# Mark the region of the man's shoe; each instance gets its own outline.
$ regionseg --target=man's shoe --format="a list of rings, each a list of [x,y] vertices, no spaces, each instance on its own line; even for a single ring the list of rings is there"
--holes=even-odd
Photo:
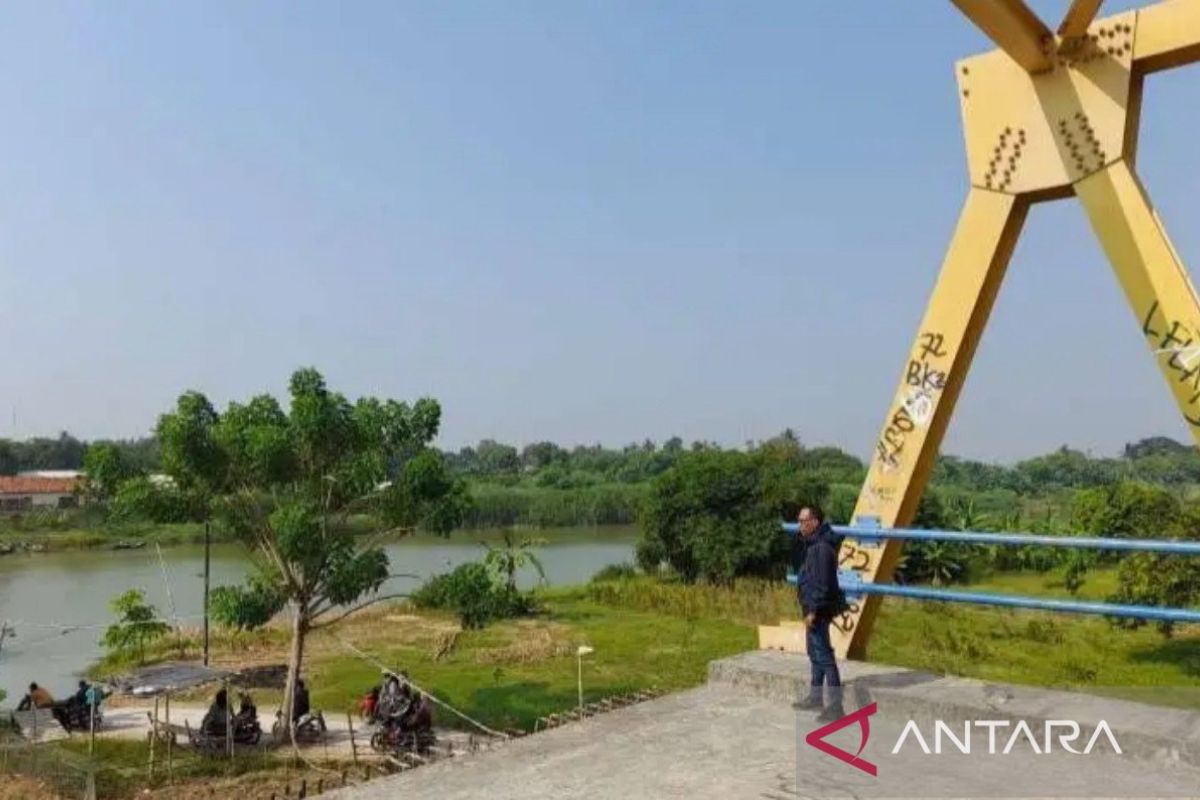
[[[794,710],[814,710],[822,708],[823,704],[822,700],[819,698],[810,696],[803,700],[794,701],[791,705]]]
[[[832,706],[825,709],[817,716],[816,721],[824,723],[831,722],[838,720],[845,716],[845,712],[841,706]]]

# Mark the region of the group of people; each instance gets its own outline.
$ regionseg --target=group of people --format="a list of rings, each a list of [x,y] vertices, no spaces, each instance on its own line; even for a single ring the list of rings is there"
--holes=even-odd
[[[17,706],[17,711],[27,711],[41,709],[50,710],[55,719],[67,730],[83,728],[88,726],[93,718],[98,718],[100,706],[107,694],[101,686],[80,679],[76,692],[64,701],[56,702],[50,693],[35,682],[30,683],[28,692]]]
[[[202,731],[207,735],[217,737],[225,737],[228,730],[232,729],[236,741],[255,737],[261,730],[258,720],[257,708],[251,696],[247,693],[239,693],[239,709],[230,716],[227,690],[221,689],[216,694],[201,724]],[[302,730],[311,724],[324,731],[324,722],[320,714],[312,712],[309,691],[303,679],[298,679],[293,698],[292,713],[292,725],[298,730]]]
[[[426,732],[432,729],[432,704],[425,694],[414,689],[408,679],[408,674],[403,672],[399,675],[389,672],[382,686],[376,685],[365,695],[360,703],[360,713],[366,721],[379,723],[386,728],[397,727],[402,732]]]
[[[251,696],[247,693],[239,693],[239,709],[231,715],[227,690],[222,688],[216,694],[201,723],[201,730],[208,736],[225,737],[232,728],[236,739],[240,731],[258,728],[257,708]]]

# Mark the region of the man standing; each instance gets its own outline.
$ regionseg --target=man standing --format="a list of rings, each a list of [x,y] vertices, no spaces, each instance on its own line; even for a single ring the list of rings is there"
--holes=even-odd
[[[801,618],[805,617],[803,592],[804,580],[804,566],[807,552],[811,544],[819,538],[829,542],[836,556],[845,537],[836,533],[824,519],[822,511],[814,506],[805,506],[800,509],[798,519],[799,534],[792,538],[791,557],[793,571],[797,576],[797,597],[801,612]]]
[[[801,509],[798,520],[804,555],[803,562],[797,572],[803,618],[806,629],[806,648],[811,667],[810,694],[805,700],[792,703],[797,710],[824,708],[817,721],[831,721],[844,716],[841,695],[841,681],[830,637],[830,623],[845,603],[838,583],[836,542],[841,540],[824,521],[822,512],[816,506],[807,506]],[[830,686],[832,698],[828,708],[823,703],[823,688]]]

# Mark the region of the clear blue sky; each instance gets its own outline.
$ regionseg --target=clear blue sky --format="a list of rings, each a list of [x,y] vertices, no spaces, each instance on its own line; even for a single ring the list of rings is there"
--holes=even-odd
[[[292,368],[312,364],[349,395],[436,396],[444,405],[443,446],[488,438],[617,444],[675,434],[736,444],[793,426],[805,440],[869,454],[961,205],[966,179],[952,62],[987,43],[947,2],[702,2],[473,0],[469,2],[6,3],[0,37],[0,314],[0,436],[51,435],[64,428],[84,437],[140,435],[185,387],[203,390],[218,403],[284,387]],[[1006,462],[1067,443],[1106,454],[1145,434],[1188,435],[1080,208],[1068,202],[1034,209],[946,442],[949,452]],[[1154,76],[1147,90],[1140,168],[1184,260],[1200,266],[1200,166],[1195,157],[1200,104],[1200,67]],[[1054,26],[1067,0],[1034,2]]]

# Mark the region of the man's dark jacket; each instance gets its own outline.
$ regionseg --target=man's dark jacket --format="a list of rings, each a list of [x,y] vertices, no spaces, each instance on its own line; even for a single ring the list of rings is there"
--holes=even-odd
[[[820,617],[831,618],[843,610],[845,601],[838,582],[838,558],[837,551],[829,539],[814,536],[808,545],[802,570],[799,574],[801,597],[805,613],[813,613]]]
[[[807,539],[799,532],[792,538],[791,559],[793,572],[798,576],[800,589],[803,584],[804,567],[807,551],[817,540],[824,540],[830,543],[835,555],[839,552],[844,536],[837,534],[827,522],[823,521],[811,539]]]

